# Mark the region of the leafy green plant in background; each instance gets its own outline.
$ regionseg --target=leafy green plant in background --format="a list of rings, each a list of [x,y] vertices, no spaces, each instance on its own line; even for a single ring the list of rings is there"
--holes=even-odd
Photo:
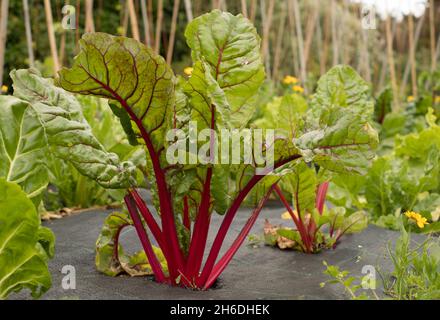
[[[430,223],[430,225],[416,232],[435,232],[439,230],[440,194],[439,176],[440,134],[440,126],[436,124],[436,119],[431,108],[426,117],[426,129],[403,136],[396,136],[392,152],[377,158],[366,175],[355,179],[347,175],[334,178],[330,191],[329,199],[334,205],[344,206],[353,210],[365,209],[369,211],[373,221],[380,226],[398,230],[398,219],[402,212],[414,210],[421,213]]]
[[[87,208],[98,205],[120,204],[125,194],[125,189],[106,189],[93,180],[79,173],[73,165],[60,159],[54,158],[49,167],[50,186],[45,193],[44,203],[47,210],[55,210],[66,207],[71,208]],[[129,144],[116,116],[111,111],[106,100],[93,97],[78,96],[77,99],[80,104],[85,119],[90,125],[93,134],[106,150],[117,155],[122,161],[129,161],[135,165],[139,170],[139,176],[143,176],[141,171],[144,171],[146,164],[142,147],[138,145],[133,146]]]
[[[276,228],[276,232],[282,239],[282,247],[286,246],[286,239],[290,240],[290,246],[307,253],[317,252],[324,248],[334,248],[343,234],[358,232],[365,228],[369,222],[364,211],[350,212],[342,208],[323,210],[329,181],[340,174],[344,174],[356,179],[357,175],[367,171],[371,161],[375,155],[374,150],[377,145],[377,136],[370,124],[373,111],[369,85],[359,77],[354,70],[348,67],[335,67],[319,80],[317,90],[308,103],[302,95],[290,94],[273,99],[263,111],[264,117],[255,121],[255,124],[266,128],[277,127],[277,134],[285,136],[294,141],[294,148],[302,148],[311,150],[310,156],[315,156],[313,160],[301,163],[284,175],[274,190],[286,207],[297,229]],[[280,239],[273,236],[274,230],[267,229],[268,244],[276,244]],[[321,138],[332,143],[332,147],[311,146]],[[327,122],[326,129],[315,130],[319,122]],[[307,127],[308,134],[298,138],[298,134]],[[293,199],[293,210],[287,201]],[[328,232],[322,232],[326,226]],[[328,158],[329,153],[335,156]],[[339,143],[333,144],[336,139]],[[283,195],[288,193],[289,197]]]

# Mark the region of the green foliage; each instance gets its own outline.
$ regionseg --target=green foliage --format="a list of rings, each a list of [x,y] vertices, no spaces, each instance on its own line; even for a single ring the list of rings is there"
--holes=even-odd
[[[44,129],[45,137],[37,140],[47,144],[46,159],[50,160],[50,157],[55,157],[71,163],[80,173],[94,179],[101,185],[108,188],[124,188],[130,185],[129,181],[135,170],[133,164],[126,162],[120,162],[115,154],[107,152],[102,145],[94,136],[89,125],[82,115],[81,107],[75,97],[67,93],[62,89],[55,87],[50,80],[44,79],[32,70],[19,70],[11,73],[14,83],[14,95],[27,102],[26,107],[31,109],[38,115],[39,125]]]
[[[439,164],[440,148],[440,131],[431,108],[425,118],[426,128],[403,136],[397,135],[394,139],[394,145],[391,153],[389,152],[375,159],[366,176],[357,180],[347,176],[341,176],[333,180],[333,185],[330,189],[330,199],[334,204],[345,206],[353,210],[361,209],[368,210],[373,220],[377,225],[397,230],[398,226],[397,220],[401,213],[413,210],[420,213],[429,220],[431,224],[422,230],[415,228],[415,232],[432,232],[438,229],[438,210],[440,202],[440,168]]]
[[[95,263],[98,271],[110,276],[117,276],[124,273],[128,274],[131,276],[138,276],[153,275],[152,270],[144,251],[140,251],[133,254],[126,253],[119,241],[119,237],[122,230],[133,225],[129,215],[126,213],[113,212],[105,220],[100,234],[96,244],[96,252]],[[166,269],[166,262],[164,256],[159,248],[154,247],[154,250],[164,268]]]
[[[55,158],[51,163],[49,168],[50,180],[50,187],[46,192],[44,204],[47,210],[56,210],[63,207],[76,207],[87,208],[97,205],[117,204],[121,202],[125,193],[125,189],[105,189],[93,180],[79,173],[73,165],[65,161]],[[131,146],[127,140],[118,120],[113,114],[107,103],[104,99],[98,99],[93,97],[77,96],[85,119],[90,126],[93,134],[106,150],[117,155],[123,161],[128,161],[132,163],[139,169],[137,175],[138,184],[141,185],[143,179],[141,170],[146,166],[143,148],[140,146]]]
[[[49,259],[53,257],[54,253],[54,236],[50,230],[40,226],[40,221],[34,205],[28,198],[28,197],[17,184],[0,179],[0,266],[0,299],[6,299],[8,295],[14,292],[18,292],[26,288],[30,290],[33,297],[38,298],[50,288],[51,284],[51,277],[47,265]]]
[[[440,299],[440,243],[437,238],[428,238],[422,244],[414,246],[411,241],[411,235],[400,222],[401,234],[395,244],[394,249],[388,246],[388,254],[390,259],[393,264],[393,270],[391,274],[387,276],[384,284],[385,292],[394,299],[401,300],[423,300],[432,299],[436,300]]]

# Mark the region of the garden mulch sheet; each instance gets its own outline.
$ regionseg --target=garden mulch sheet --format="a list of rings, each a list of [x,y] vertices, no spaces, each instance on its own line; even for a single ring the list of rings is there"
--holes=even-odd
[[[121,276],[114,278],[99,273],[94,267],[95,251],[95,244],[103,222],[109,211],[93,210],[57,220],[44,223],[56,234],[56,256],[49,264],[53,279],[53,286],[41,299],[224,299],[346,299],[342,288],[335,286],[320,287],[320,283],[329,279],[324,273],[323,261],[340,266],[344,270],[349,270],[354,275],[361,276],[363,265],[381,265],[381,269],[390,267],[390,261],[384,258],[387,244],[397,238],[399,233],[372,226],[360,234],[344,236],[336,250],[328,250],[318,254],[308,255],[292,251],[284,251],[261,244],[257,247],[252,247],[247,240],[239,250],[230,264],[221,277],[218,287],[205,292],[170,287],[156,283],[149,277],[132,278],[128,276]],[[284,208],[271,205],[263,210],[251,233],[261,236],[265,217],[269,218],[271,222],[291,226],[291,222],[280,218]],[[244,208],[239,211],[225,242],[223,249],[230,245],[249,216],[252,210]],[[76,289],[64,290],[62,286],[63,273],[62,268],[66,265],[74,266],[76,271]],[[122,242],[126,250],[133,252],[141,248],[134,229],[127,228],[122,236]],[[210,242],[214,238],[216,231],[222,220],[222,216],[214,215],[210,232]],[[28,295],[23,292],[9,297],[13,299],[29,298]]]

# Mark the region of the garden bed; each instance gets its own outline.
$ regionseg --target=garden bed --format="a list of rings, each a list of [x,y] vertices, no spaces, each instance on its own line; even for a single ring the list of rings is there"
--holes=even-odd
[[[389,266],[389,261],[384,260],[386,245],[397,238],[399,233],[372,226],[360,234],[346,236],[336,250],[325,251],[319,254],[309,255],[291,251],[283,251],[262,245],[256,248],[249,245],[243,245],[221,277],[218,287],[205,292],[170,287],[156,283],[150,278],[132,278],[125,276],[114,278],[102,274],[97,271],[94,264],[95,255],[94,246],[103,222],[109,211],[101,210],[92,210],[58,220],[44,223],[54,231],[57,240],[55,257],[49,264],[53,279],[53,286],[41,299],[341,299],[345,297],[342,289],[335,286],[320,287],[320,283],[329,279],[324,273],[323,259],[330,264],[339,265],[342,269],[351,271],[353,275],[362,275],[361,269],[365,265],[379,265],[383,268]],[[282,223],[287,225],[291,222],[279,219],[284,209],[273,205],[264,210],[250,234],[261,235],[265,217],[275,223]],[[75,290],[64,290],[61,285],[64,275],[60,272],[65,265],[75,266],[77,282]],[[251,209],[241,209],[231,231],[226,240],[225,247],[229,246],[250,214]],[[134,251],[141,248],[133,228],[125,230],[122,240],[126,249]],[[213,214],[213,229],[217,229],[222,217]],[[24,293],[10,296],[11,299],[30,297]],[[215,232],[211,231],[209,239],[211,242]],[[417,240],[416,234],[413,240]]]

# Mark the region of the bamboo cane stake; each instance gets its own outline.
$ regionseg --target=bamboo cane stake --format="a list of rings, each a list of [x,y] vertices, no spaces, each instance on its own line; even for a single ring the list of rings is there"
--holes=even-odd
[[[269,44],[270,31],[272,23],[273,14],[274,10],[275,0],[269,0],[269,4],[267,13],[265,15],[265,20],[263,26],[263,38],[262,47],[261,51],[262,51],[263,58],[267,57],[269,54],[268,50]],[[264,10],[264,8],[262,5],[262,10]]]
[[[136,12],[133,0],[127,0],[127,2],[129,13],[131,25],[132,36],[135,40],[140,41],[140,35],[138,21]]]
[[[45,11],[46,17],[47,28],[51,53],[53,60],[54,76],[56,76],[58,71],[60,70],[60,66],[57,49],[56,44],[56,40],[53,25],[53,21],[52,14],[51,5],[49,0],[44,0]]]
[[[408,15],[408,29],[409,51],[409,55],[411,67],[412,92],[413,96],[417,97],[418,94],[417,85],[416,64],[415,57],[414,33],[414,19],[412,15]]]
[[[153,0],[148,0],[147,3],[148,4],[147,7],[148,19],[150,27],[150,38],[151,44],[155,43],[155,38],[154,40],[155,34],[154,35],[155,29],[155,22],[153,18]]]
[[[249,18],[248,17],[247,5],[246,0],[241,0],[241,9],[242,13],[245,18]]]
[[[378,89],[382,88],[384,84],[388,70],[387,63],[388,63],[387,46],[387,41],[386,36],[384,40],[381,44],[383,46],[383,50],[384,54],[382,57],[381,61],[382,61],[380,69],[379,77],[378,81],[374,81],[379,83],[377,87]],[[396,35],[396,24],[394,23],[392,27],[392,39],[395,39]],[[383,32],[386,33],[385,28],[385,26],[383,26]]]
[[[279,68],[281,60],[283,40],[284,40],[285,21],[287,16],[286,4],[284,1],[281,6],[281,15],[279,21],[278,31],[274,56],[273,71],[272,70],[273,79],[276,83],[278,80]]]
[[[160,45],[162,28],[163,16],[163,0],[158,0],[157,15],[156,26],[155,39],[155,43],[154,52],[157,54],[159,54],[160,50]]]
[[[319,7],[317,3],[313,1],[313,6],[311,16],[309,20],[308,18],[308,21],[306,29],[306,34],[304,46],[304,62],[307,67],[307,65],[308,61],[313,38],[319,15]]]
[[[405,92],[405,88],[407,87],[408,80],[411,70],[411,65],[410,60],[408,60],[405,67],[403,79],[402,81],[402,85],[400,87],[400,95],[403,96]],[[423,15],[419,20],[417,24],[414,39],[414,47],[417,48],[423,28],[426,15]]]
[[[150,27],[148,14],[146,0],[141,0],[141,10],[143,22],[144,29],[145,43],[148,47],[151,47]]]
[[[0,15],[0,89],[3,85],[4,65],[5,51],[7,35],[7,27],[9,8],[9,1],[7,0],[2,0],[0,8],[1,8]]]
[[[316,43],[317,49],[318,55],[317,53],[317,58],[320,59],[320,55],[318,54],[323,52],[323,34],[321,18],[321,10],[318,10],[317,27],[317,32]],[[325,71],[325,67],[322,67],[322,64],[320,60],[320,75],[324,74],[323,73],[323,68]]]
[[[440,56],[440,36],[439,34],[437,41],[436,56],[435,54],[436,58],[434,59],[438,60]]]
[[[324,36],[322,52],[320,58],[320,67],[321,75],[325,73],[327,68],[328,55],[329,51],[330,43],[330,38],[331,32],[330,34],[331,26],[331,22],[330,17],[331,15],[326,12],[324,14]]]
[[[176,30],[178,14],[179,12],[180,0],[174,0],[173,12],[172,16],[172,20],[170,34],[169,43],[168,45],[167,56],[166,60],[168,64],[172,63],[173,54],[175,39]]]
[[[339,62],[339,49],[337,32],[336,25],[336,18],[337,20],[336,13],[336,4],[335,0],[331,0],[331,25],[332,37],[333,57],[333,65],[337,65]]]
[[[385,22],[387,43],[387,53],[389,68],[390,77],[393,94],[393,106],[396,112],[399,108],[399,99],[398,94],[399,92],[396,78],[395,67],[393,47],[392,24],[391,17],[388,16]]]
[[[121,22],[122,34],[124,37],[127,36],[129,20],[129,11],[128,2],[124,2],[125,4],[122,10]]]
[[[306,87],[307,79],[307,74],[305,62],[304,51],[304,46],[301,22],[301,17],[298,2],[297,0],[291,0],[295,18],[296,31],[298,43],[298,48],[300,61],[301,79],[304,86],[304,90],[306,94],[307,92],[307,85]]]
[[[436,55],[436,49],[435,28],[435,7],[434,0],[430,0],[430,7],[429,11],[430,19],[430,38],[431,58],[431,69],[433,73],[436,69],[437,60]]]
[[[193,19],[193,14],[191,0],[184,0],[186,14],[188,22],[188,23],[192,21]]]
[[[369,37],[368,32],[367,30],[363,28],[361,23],[359,23],[359,30],[362,36],[362,41],[360,41],[360,50],[361,52],[359,64],[359,69],[362,66],[363,71],[365,78],[367,82],[371,83],[372,79],[370,64],[369,43]],[[359,11],[359,16],[361,20],[362,18],[362,13],[360,9]]]
[[[86,0],[85,4],[86,8],[85,23],[85,32],[88,33],[95,32],[95,29],[93,15],[93,0]]]
[[[288,3],[288,16],[289,20],[290,38],[291,49],[293,65],[294,73],[296,76],[299,72],[299,68],[300,69],[297,56],[297,47],[295,39],[296,39],[295,35],[295,21],[292,3],[292,1],[288,0],[287,5]]]
[[[257,4],[256,0],[251,0],[250,7],[250,20],[254,23],[255,21],[257,9]]]
[[[28,52],[29,66],[32,67],[34,66],[34,57],[33,46],[32,33],[30,20],[28,0],[23,0],[24,21],[25,23],[26,37]]]

